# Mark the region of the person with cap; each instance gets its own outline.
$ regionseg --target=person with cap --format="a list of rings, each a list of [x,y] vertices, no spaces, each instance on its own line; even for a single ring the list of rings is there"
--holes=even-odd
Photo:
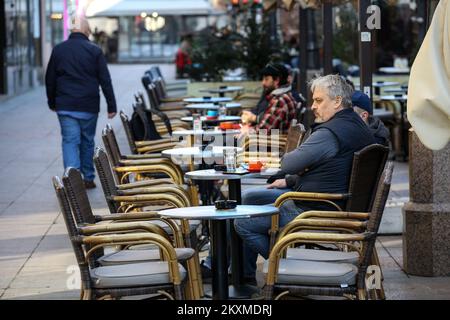
[[[375,139],[376,143],[384,145],[389,147],[389,138],[390,134],[388,129],[386,128],[381,120],[373,115],[373,111],[372,104],[369,97],[361,91],[355,90],[352,96],[352,103],[354,111],[359,115],[369,128],[373,134]]]
[[[291,86],[288,81],[289,72],[283,64],[274,63],[270,63],[261,71],[262,77],[263,95],[255,108],[251,111],[243,111],[241,118],[243,125],[241,129],[241,135],[248,133],[252,128],[257,132],[262,129],[266,129],[269,134],[271,129],[279,129],[281,133],[287,133],[290,126],[291,120],[295,118],[297,104],[291,92]]]
[[[90,30],[88,22],[84,17],[76,17],[74,26],[68,39],[54,47],[48,64],[45,78],[48,107],[57,114],[61,129],[62,141],[62,148],[64,168],[72,167],[80,170],[83,176],[85,187],[90,189],[96,187],[94,182],[95,174],[93,159],[95,144],[94,140],[100,104],[99,86],[101,87],[107,103],[108,118],[112,119],[116,114],[117,107],[110,75],[104,55],[101,48],[89,40]]]

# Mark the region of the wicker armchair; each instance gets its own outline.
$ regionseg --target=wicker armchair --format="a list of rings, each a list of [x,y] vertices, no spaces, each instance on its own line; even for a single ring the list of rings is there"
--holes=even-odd
[[[355,297],[360,300],[368,297],[366,285],[366,275],[368,267],[373,261],[376,237],[390,188],[392,175],[392,164],[388,164],[382,176],[382,181],[378,185],[373,205],[367,221],[339,221],[328,219],[315,220],[307,219],[301,219],[294,222],[298,224],[279,238],[272,250],[264,268],[267,273],[267,278],[264,293],[266,299],[278,299],[285,295],[301,296],[318,295]],[[331,244],[340,244],[353,248],[358,255],[356,265],[348,261],[326,259],[306,259],[302,260],[292,259],[281,259],[288,247],[295,244],[310,244],[308,243]],[[325,232],[293,232],[306,227],[315,226],[322,229],[326,226],[333,231],[341,231],[341,227],[360,231],[344,234]],[[339,214],[346,218],[352,218],[367,217],[365,213],[348,212]]]
[[[178,207],[187,206],[191,206],[191,201],[186,190],[169,179],[158,179],[138,181],[146,183],[133,183],[131,188],[127,183],[120,188],[116,184],[111,166],[107,156],[103,149],[97,147],[95,151],[94,161],[102,186],[108,206],[111,212],[119,212],[147,206],[146,198],[149,203],[156,202],[159,198],[152,195],[167,194],[176,198],[176,204]],[[162,195],[160,199],[165,199]]]
[[[124,129],[130,148],[133,154],[143,154],[159,152],[168,149],[175,147],[178,144],[170,138],[164,138],[156,140],[151,140],[137,141],[134,136],[132,127],[128,117],[122,109],[119,113]]]
[[[73,168],[69,168],[66,172],[63,178],[64,185],[73,211],[74,216],[78,225],[92,224],[101,221],[119,222],[128,221],[151,221],[153,228],[157,228],[159,233],[169,239],[170,234],[174,245],[179,248],[185,248],[185,242],[190,248],[190,239],[186,240],[184,236],[186,226],[182,225],[183,229],[181,229],[178,223],[170,219],[161,218],[156,211],[152,211],[118,214],[113,213],[105,216],[95,216],[92,211],[83,183],[80,172]],[[165,202],[175,206],[180,205],[174,196],[167,194],[162,194],[152,197],[153,201],[157,203]],[[199,276],[199,269],[196,265],[192,265],[187,267],[191,279],[198,281]],[[198,264],[198,257],[196,252],[191,249],[181,250],[180,254],[182,258],[187,256],[186,251],[193,254],[187,258],[193,258]],[[104,258],[104,262],[111,260],[115,263],[125,254],[121,253],[120,257],[115,256]],[[138,247],[134,246],[129,249],[136,249],[141,250],[152,248],[148,246],[142,246]],[[114,225],[109,224],[103,227],[110,231],[114,231],[110,228],[118,228]],[[146,199],[146,205],[152,200]],[[138,252],[137,257],[143,257]],[[195,225],[191,228],[195,229]]]
[[[80,270],[82,286],[80,299],[103,299],[108,298],[117,299],[125,296],[154,294],[158,297],[168,297],[182,300],[185,296],[183,292],[186,282],[186,271],[182,265],[178,263],[177,252],[167,238],[148,229],[149,224],[118,224],[110,229],[115,233],[116,228],[123,228],[117,232],[131,231],[135,233],[124,234],[98,234],[106,232],[104,226],[97,229],[92,226],[90,231],[82,227],[78,227],[72,214],[65,188],[58,177],[53,177],[53,184]],[[123,261],[119,264],[101,265],[97,259],[104,257],[103,248],[120,245],[149,244],[156,246],[156,261],[154,255],[152,260],[142,259],[130,259],[133,263]],[[185,258],[190,261],[189,266],[196,262],[188,254]],[[144,229],[151,232],[141,233],[136,232]],[[161,262],[160,255],[165,260]],[[188,292],[194,292],[192,287]]]
[[[108,156],[112,163],[110,167],[118,167],[143,166],[162,164],[171,168],[172,175],[169,175],[171,182],[179,186],[183,185],[183,174],[180,167],[168,159],[152,157],[151,159],[147,159],[146,155],[137,155],[125,156],[121,154],[114,132],[110,125],[107,125],[105,129],[102,132],[102,137]],[[198,205],[198,191],[195,185],[188,179],[187,184],[192,205]],[[115,169],[114,173],[118,183],[121,183],[123,176],[127,173],[123,173],[123,169]],[[131,187],[141,187],[161,184],[154,181],[148,180],[150,182],[143,182],[139,181],[137,185]],[[159,181],[167,185],[167,179],[158,178]],[[144,178],[143,174],[144,172],[138,172],[138,179]],[[119,189],[129,189],[128,185],[119,187]],[[162,172],[163,174],[168,175],[166,172]],[[137,173],[134,169],[133,172]]]
[[[379,144],[374,144],[368,146],[357,152],[354,155],[350,179],[348,193],[342,194],[317,193],[305,192],[288,192],[280,196],[275,202],[275,206],[280,207],[284,202],[289,200],[321,202],[330,204],[339,211],[344,210],[335,201],[345,201],[346,205],[345,207],[346,211],[361,212],[368,212],[372,207],[377,186],[382,172],[385,166],[387,160],[389,149]],[[272,218],[272,224],[270,232],[271,238],[271,245],[273,245],[279,229],[279,216],[275,214]]]
[[[152,80],[155,79],[159,78],[161,79],[165,89],[165,91],[171,92],[169,91],[185,91],[187,90],[187,86],[190,81],[189,79],[180,79],[168,81],[166,81],[159,67],[160,66],[152,66],[152,67],[144,73],[148,74],[151,78]]]

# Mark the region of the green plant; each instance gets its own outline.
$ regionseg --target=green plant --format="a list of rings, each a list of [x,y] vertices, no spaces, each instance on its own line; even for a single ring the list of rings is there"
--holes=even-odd
[[[251,13],[245,21],[244,29],[245,33],[242,42],[243,53],[242,58],[242,67],[245,68],[248,79],[253,80],[260,80],[260,72],[265,65],[270,61],[272,56],[277,52],[279,52],[279,46],[271,44],[269,33],[269,22],[267,17],[265,14],[262,21],[263,22],[258,24],[256,20],[256,11],[250,9]]]
[[[219,33],[214,32],[214,30],[208,30],[197,35],[194,39],[191,53],[193,66],[191,74],[191,77],[196,78],[199,80],[205,78],[209,81],[221,81],[224,72],[228,69],[233,69],[238,67],[240,63],[241,55],[235,44],[235,37],[233,34]]]

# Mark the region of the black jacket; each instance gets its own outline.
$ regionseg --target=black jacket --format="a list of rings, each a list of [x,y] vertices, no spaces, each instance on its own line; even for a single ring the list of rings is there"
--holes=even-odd
[[[368,126],[372,133],[373,133],[376,143],[381,144],[387,146],[389,146],[389,142],[390,136],[389,130],[385,127],[382,121],[378,118],[373,116],[369,116],[368,122],[369,122]]]
[[[53,110],[80,111],[98,113],[100,104],[99,85],[101,87],[106,99],[109,113],[116,112],[116,102],[110,76],[104,55],[99,47],[93,43],[82,33],[72,33],[67,40],[55,46],[51,55],[46,74],[46,88],[49,108]]]

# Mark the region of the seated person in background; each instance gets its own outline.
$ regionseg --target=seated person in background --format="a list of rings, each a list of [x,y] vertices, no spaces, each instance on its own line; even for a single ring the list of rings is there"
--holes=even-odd
[[[373,115],[373,110],[372,105],[370,99],[367,95],[360,91],[355,91],[352,96],[352,102],[354,111],[359,115],[369,128],[372,133],[373,133],[376,143],[384,145],[389,147],[389,138],[390,134],[388,129],[384,125],[382,121]]]
[[[287,133],[292,119],[294,119],[296,112],[296,103],[291,93],[291,87],[288,81],[288,71],[283,64],[268,64],[262,71],[262,76],[263,96],[258,103],[255,109],[251,111],[243,111],[241,118],[244,125],[241,127],[241,135],[246,135],[252,128],[257,132],[262,129],[266,129],[269,135],[271,129],[280,129],[280,134]]]
[[[242,204],[262,205],[273,203],[282,194],[289,191],[318,192],[325,193],[346,193],[348,189],[354,153],[371,144],[375,143],[372,133],[359,116],[352,109],[352,89],[339,75],[328,75],[313,80],[311,84],[311,90],[313,94],[313,104],[311,108],[315,116],[315,122],[312,127],[312,132],[305,142],[296,149],[284,155],[281,162],[281,174],[277,174],[278,179],[269,185],[250,189],[243,193]],[[256,261],[259,253],[266,259],[269,255],[271,216],[245,219],[236,219],[234,223],[236,230],[244,242],[244,275],[246,279],[254,278],[256,273]],[[307,210],[337,210],[330,205],[322,202],[301,202],[287,201],[280,207],[279,226],[283,227],[300,213]],[[343,207],[344,203],[335,202]]]

